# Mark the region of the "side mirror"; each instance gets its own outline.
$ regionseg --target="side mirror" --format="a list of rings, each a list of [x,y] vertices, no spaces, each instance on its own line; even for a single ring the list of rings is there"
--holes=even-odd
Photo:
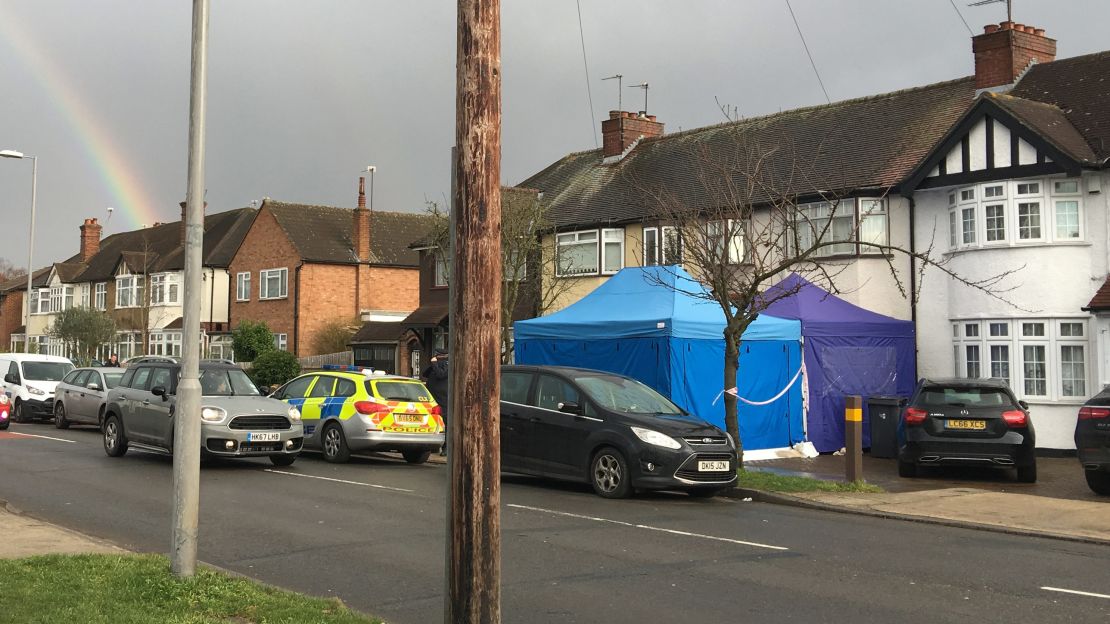
[[[13,373],[9,373],[4,376],[4,382],[18,385],[20,383],[19,376]]]
[[[156,386],[151,389],[151,393],[156,396],[158,396],[165,400],[167,399],[167,392],[165,386]]]
[[[577,415],[583,415],[583,409],[581,405],[577,403],[569,402],[559,403],[559,411],[565,413]]]
[[[97,391],[101,390],[100,385],[95,382],[91,382],[86,385],[86,389]]]
[[[1024,400],[1019,400],[1018,403],[1021,408],[1025,410],[1029,410],[1029,404]]]

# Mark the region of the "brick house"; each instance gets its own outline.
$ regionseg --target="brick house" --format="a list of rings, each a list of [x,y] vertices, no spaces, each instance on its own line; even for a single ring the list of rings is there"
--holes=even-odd
[[[430,217],[419,214],[367,210],[363,179],[360,178],[358,205],[355,209],[287,203],[265,198],[231,262],[230,306],[232,327],[245,320],[265,322],[274,334],[277,347],[302,357],[317,354],[315,339],[322,328],[336,320],[353,324],[370,315],[401,318],[419,305],[418,254],[407,246],[430,230]]]
[[[0,283],[0,350],[6,349],[15,352],[23,352],[26,329],[26,311],[24,303],[27,291],[27,281],[26,276],[20,276]],[[50,272],[50,267],[35,271],[32,289],[37,289],[45,284]]]
[[[1004,21],[971,38],[974,75],[925,86],[668,134],[652,115],[615,111],[602,123],[603,148],[567,155],[519,185],[542,190],[555,230],[546,235],[557,256],[542,279],[570,284],[556,309],[573,303],[625,266],[683,263],[683,237],[693,235],[717,241],[740,268],[752,242],[745,235],[771,213],[771,196],[761,206],[757,189],[749,222],[722,236],[720,222],[702,223],[702,231],[678,233],[659,207],[660,198],[695,210],[720,200],[703,181],[712,177],[742,188],[745,180],[721,175],[721,171],[743,172],[756,153],[778,192],[793,196],[796,223],[816,228],[827,222],[832,242],[866,237],[869,243],[924,251],[971,280],[1024,266],[1010,281],[1009,306],[935,271],[924,271],[903,254],[887,259],[876,249],[850,242],[823,249],[821,260],[836,267],[836,286],[851,303],[915,323],[918,335],[918,373],[927,376],[1003,377],[1035,410],[1039,447],[1069,449],[1077,405],[1110,381],[1110,257],[1106,234],[1110,228],[1110,81],[1110,51],[1056,61],[1056,42],[1041,29]],[[917,298],[903,297],[890,269],[903,275]],[[833,220],[829,196],[842,206]]]

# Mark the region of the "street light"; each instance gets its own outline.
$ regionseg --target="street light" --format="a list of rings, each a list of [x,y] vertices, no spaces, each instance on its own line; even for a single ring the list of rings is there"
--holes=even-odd
[[[370,206],[371,213],[373,209],[374,183],[374,174],[376,170],[376,166],[370,165],[365,167],[365,172],[371,173]]]
[[[28,257],[26,303],[27,313],[24,329],[24,343],[25,353],[30,353],[30,347],[29,324],[31,312],[30,307],[33,278],[33,245],[35,222],[37,181],[37,163],[38,157],[25,155],[21,152],[13,150],[0,150],[0,157],[18,159],[24,159],[28,158],[32,160],[32,183],[30,228],[28,244]]]

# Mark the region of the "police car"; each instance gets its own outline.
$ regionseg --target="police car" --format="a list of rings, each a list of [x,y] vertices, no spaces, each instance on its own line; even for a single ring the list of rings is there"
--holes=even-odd
[[[445,429],[440,409],[423,383],[418,380],[350,366],[328,365],[321,371],[303,374],[276,390],[271,396],[298,408],[302,418],[305,448],[321,450],[326,461],[340,463],[348,461],[352,452],[369,451],[399,451],[408,463],[421,464],[445,443]]]

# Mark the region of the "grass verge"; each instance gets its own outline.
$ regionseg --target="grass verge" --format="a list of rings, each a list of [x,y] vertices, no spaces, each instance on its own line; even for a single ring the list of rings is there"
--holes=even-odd
[[[879,493],[884,491],[882,488],[862,481],[849,482],[829,481],[797,476],[782,475],[777,473],[754,470],[742,470],[738,471],[739,477],[739,486],[754,489],[772,492],[789,493],[812,492],[848,492]]]
[[[33,624],[139,624],[162,623],[185,624],[359,624],[380,623],[348,609],[337,600],[313,598],[202,568],[191,579],[181,580],[171,574],[166,557],[150,555],[47,555],[15,560],[0,560],[0,621]]]

